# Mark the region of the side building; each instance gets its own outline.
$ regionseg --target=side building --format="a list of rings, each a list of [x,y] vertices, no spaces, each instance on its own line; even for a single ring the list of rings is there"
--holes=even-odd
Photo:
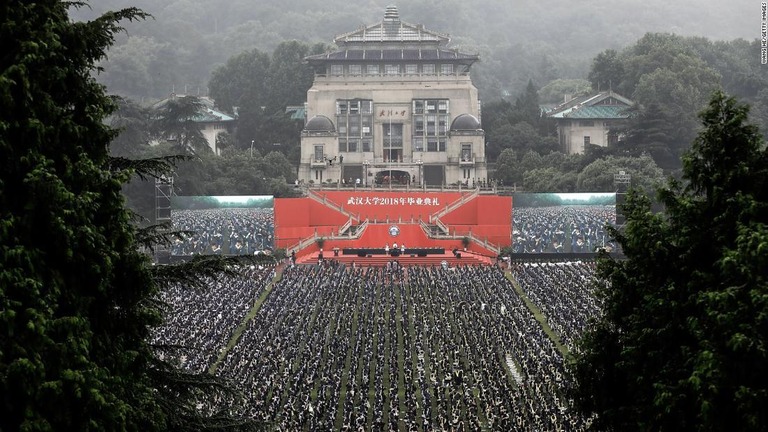
[[[310,56],[305,59],[315,72],[315,79],[307,94],[306,110],[308,119],[301,134],[301,157],[298,172],[299,179],[307,183],[338,182],[364,185],[381,184],[409,184],[413,186],[429,185],[434,186],[461,183],[469,185],[487,181],[484,134],[481,124],[481,105],[476,87],[472,84],[469,71],[479,56],[448,48],[449,37],[400,20],[397,8],[389,5],[382,21],[336,37],[334,41],[338,49],[327,53]]]
[[[587,145],[596,145],[604,147],[614,145],[623,139],[622,135],[618,132],[630,116],[629,108],[633,106],[634,102],[612,91],[606,91],[599,93],[568,100],[547,112],[547,116],[555,120],[560,144],[562,151],[567,154],[584,154]]]

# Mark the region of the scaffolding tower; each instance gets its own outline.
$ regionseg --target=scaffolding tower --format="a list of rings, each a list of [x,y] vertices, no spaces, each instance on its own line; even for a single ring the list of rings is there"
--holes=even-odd
[[[163,175],[155,180],[155,224],[159,225],[164,224],[170,227],[171,223],[171,197],[174,196],[174,182],[173,177]],[[164,244],[158,244],[155,248],[155,262],[158,264],[168,264],[170,261],[170,250],[168,246]]]
[[[625,200],[627,191],[631,185],[631,175],[622,170],[615,174],[614,175],[614,184],[616,191],[617,210],[616,217],[616,225],[618,229],[622,231],[626,222],[625,216],[620,209]]]

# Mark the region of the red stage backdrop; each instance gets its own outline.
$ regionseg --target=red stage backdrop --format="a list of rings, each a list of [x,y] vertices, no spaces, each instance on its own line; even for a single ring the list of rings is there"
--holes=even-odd
[[[417,247],[453,247],[460,242],[429,238],[418,225],[420,219],[428,223],[434,216],[447,226],[452,234],[465,235],[469,233],[501,247],[511,245],[512,197],[475,195],[471,192],[380,191],[344,190],[311,192],[315,197],[274,199],[276,247],[285,248],[294,246],[301,240],[314,235],[329,236],[346,223],[351,215],[370,222],[368,231],[358,240],[327,241],[325,248],[340,247],[382,247],[387,241],[386,232],[389,225],[399,225],[401,234],[398,242]],[[444,211],[464,197],[466,201],[447,212]]]

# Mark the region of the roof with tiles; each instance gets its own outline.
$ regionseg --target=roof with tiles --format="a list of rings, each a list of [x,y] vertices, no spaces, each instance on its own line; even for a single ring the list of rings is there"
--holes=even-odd
[[[447,35],[425,29],[422,25],[417,25],[401,22],[396,6],[388,6],[383,20],[378,23],[360,28],[354,31],[337,36],[334,41],[340,49],[335,51],[306,57],[307,61],[311,63],[329,61],[343,62],[348,61],[450,61],[470,64],[479,59],[478,55],[463,53],[447,47],[450,39]]]
[[[192,118],[193,121],[198,122],[228,122],[235,121],[234,118],[226,114],[210,108],[206,108],[205,111],[198,112],[196,116]]]
[[[208,97],[202,96],[195,96],[200,105],[199,109],[195,116],[190,119],[195,122],[203,123],[226,122],[231,122],[236,120],[235,118],[225,113],[219,111],[215,109],[214,101]],[[173,93],[168,97],[153,104],[151,108],[158,109],[163,107],[171,100],[188,97],[189,95],[177,94]]]
[[[547,115],[552,118],[595,119],[625,119],[630,117],[630,113],[628,109],[634,105],[634,102],[618,94],[611,91],[607,91],[592,95],[582,97],[571,100],[557,106],[548,111]]]
[[[431,43],[441,45],[445,45],[451,40],[447,35],[425,29],[422,25],[416,25],[405,23],[400,20],[398,11],[396,6],[387,6],[384,18],[381,22],[360,28],[354,31],[339,35],[333,40],[337,45],[342,46],[349,44],[364,43],[373,43],[410,42]]]
[[[445,48],[432,48],[430,49],[399,49],[383,50],[375,49],[343,50],[306,57],[310,60],[356,61],[371,60],[410,61],[461,60],[477,60],[479,56],[472,54],[468,54]]]

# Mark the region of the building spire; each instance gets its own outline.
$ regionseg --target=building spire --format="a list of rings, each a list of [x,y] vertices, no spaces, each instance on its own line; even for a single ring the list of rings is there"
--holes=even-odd
[[[389,5],[386,9],[384,19],[385,22],[389,22],[398,23],[400,22],[399,14],[398,11],[397,6],[393,5]]]

